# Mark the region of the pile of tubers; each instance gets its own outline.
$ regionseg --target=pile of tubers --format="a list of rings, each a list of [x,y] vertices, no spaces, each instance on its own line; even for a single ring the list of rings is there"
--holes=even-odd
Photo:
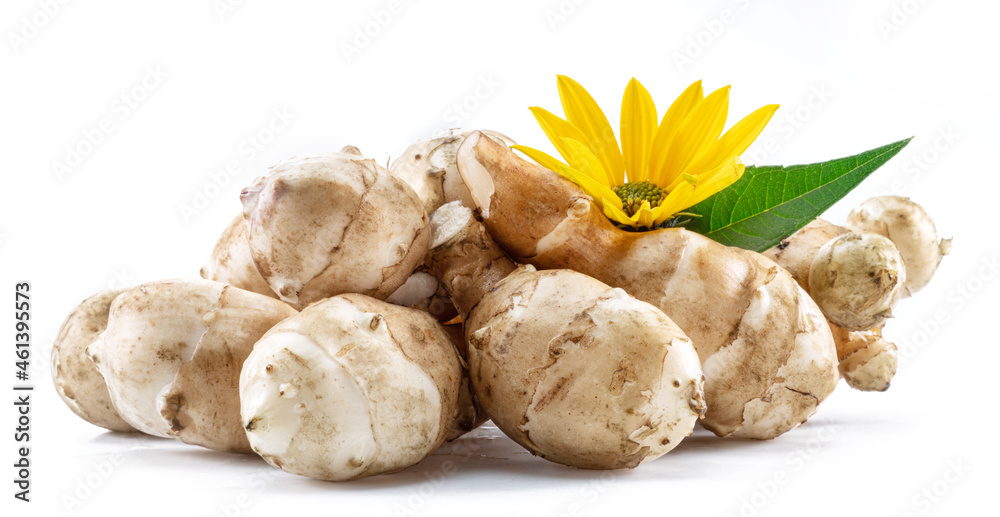
[[[897,369],[896,349],[880,333],[896,302],[926,286],[951,242],[940,238],[924,209],[903,197],[878,197],[859,205],[842,228],[818,219],[764,254],[728,247],[679,227],[638,233],[618,230],[576,185],[511,151],[512,140],[499,133],[454,131],[413,144],[386,170],[354,148],[285,160],[240,193],[244,211],[225,229],[199,279],[161,281],[93,295],[69,315],[53,346],[53,376],[59,396],[82,419],[113,431],[146,433],[226,452],[254,453],[286,472],[326,480],[347,480],[403,470],[488,420],[534,455],[569,466],[592,469],[633,468],[673,450],[699,424],[719,436],[772,439],[804,423],[842,378],[856,390],[885,391]]]

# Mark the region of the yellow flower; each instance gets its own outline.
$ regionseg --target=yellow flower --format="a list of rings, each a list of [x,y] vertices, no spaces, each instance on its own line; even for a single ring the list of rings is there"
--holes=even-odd
[[[530,108],[541,127],[566,163],[540,151],[526,146],[513,146],[543,166],[559,173],[585,190],[601,207],[606,216],[620,225],[635,228],[652,228],[660,225],[683,210],[726,188],[742,176],[745,167],[738,159],[765,127],[779,105],[767,105],[750,114],[722,134],[728,113],[729,85],[704,97],[700,80],[693,83],[672,104],[659,122],[656,108],[648,91],[634,78],[627,84],[621,108],[621,148],[606,117],[589,93],[575,81],[565,76],[558,76],[558,89],[566,120],[538,107]]]

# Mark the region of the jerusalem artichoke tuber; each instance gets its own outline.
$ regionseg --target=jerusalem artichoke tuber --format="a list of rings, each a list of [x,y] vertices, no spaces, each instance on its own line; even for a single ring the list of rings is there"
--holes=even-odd
[[[184,442],[222,451],[249,452],[250,448],[240,422],[238,384],[241,367],[259,337],[280,320],[295,314],[294,309],[280,301],[223,284],[204,280],[174,280],[143,284],[118,296],[111,307],[107,329],[90,345],[88,352],[107,383],[112,402],[123,419],[138,430],[156,436],[176,438]]]
[[[433,215],[434,240],[429,264],[446,286],[464,319],[469,370],[476,396],[496,425],[506,434],[534,454],[570,466],[599,469],[631,468],[668,452],[690,433],[698,417],[704,412],[703,381],[696,354],[687,336],[658,309],[582,274],[567,270],[536,271],[533,267],[518,267],[501,253],[468,209],[455,202],[442,206]]]
[[[242,192],[250,251],[260,273],[281,299],[298,307],[341,293],[358,293],[384,299],[404,283],[425,256],[429,239],[428,223],[419,198],[406,183],[369,159],[364,159],[356,148],[346,147],[342,152],[292,158],[274,166],[268,176],[260,179]]]
[[[662,309],[690,337],[702,360],[708,409],[702,425],[722,437],[731,435],[764,439],[773,438],[803,423],[836,385],[839,376],[831,331],[817,306],[783,269],[759,254],[726,246],[678,227],[644,232],[628,232],[615,227],[577,186],[552,171],[519,158],[508,149],[475,132],[466,139],[458,151],[458,165],[491,235],[515,258],[546,268],[569,268],[596,277]]]

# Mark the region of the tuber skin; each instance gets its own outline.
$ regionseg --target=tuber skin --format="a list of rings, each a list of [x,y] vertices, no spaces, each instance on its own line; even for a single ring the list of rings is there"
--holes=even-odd
[[[895,196],[879,196],[867,200],[852,211],[847,217],[847,227],[855,231],[873,232],[886,237],[894,243],[899,252],[906,267],[907,277],[903,290],[902,297],[909,297],[927,285],[933,276],[942,258],[950,252],[952,239],[943,239],[939,237],[933,220],[921,206],[905,197]]]
[[[818,307],[793,280],[790,274],[760,254],[725,246],[679,227],[638,233],[617,229],[581,189],[552,171],[518,157],[508,149],[474,132],[463,142],[458,154],[458,164],[490,234],[512,257],[545,268],[569,268],[594,277],[662,309],[690,337],[702,361],[708,410],[701,424],[719,436],[771,439],[801,424],[816,411],[819,403],[834,389],[839,378],[833,336]]]
[[[461,323],[446,324],[457,316],[457,311],[440,282],[430,273],[424,270],[418,270],[412,274],[408,280],[388,298],[386,302],[427,312],[439,322],[443,324],[443,328],[452,339],[462,356],[465,357],[466,345]],[[448,436],[449,442],[482,425],[488,418],[479,405],[473,393],[467,373],[467,368],[463,359],[463,376],[460,405],[463,411]]]
[[[397,305],[419,309],[429,313],[442,323],[446,323],[452,320],[457,316],[457,312],[446,292],[434,276],[421,267],[410,276],[405,283],[389,296],[385,301]]]
[[[424,271],[416,271],[407,278],[406,282],[384,301],[406,307],[417,308],[426,310],[429,306],[438,289],[438,280],[432,275]]]
[[[263,278],[280,299],[299,308],[321,299],[343,293],[358,293],[384,300],[402,285],[423,259],[429,243],[428,221],[419,198],[407,184],[370,159],[364,159],[356,148],[346,147],[340,152],[293,158],[275,165],[269,174],[244,190],[241,195],[248,227],[248,239],[252,258]]]
[[[242,214],[236,217],[223,232],[213,250],[210,260],[200,271],[200,276],[205,279],[233,285],[235,287],[274,298],[278,296],[259,273],[251,255],[247,234],[247,223]]]
[[[203,280],[167,280],[140,285],[119,295],[111,306],[107,329],[88,348],[89,354],[107,383],[112,402],[123,419],[138,430],[155,436],[176,438],[183,442],[225,452],[251,452],[239,415],[238,380],[243,363],[258,339],[273,325],[297,312],[281,301],[220,283]]]
[[[830,320],[852,330],[866,330],[881,324],[891,316],[891,309],[899,297],[906,275],[901,257],[892,242],[877,234],[850,233],[833,239],[820,248],[810,270],[808,291]],[[854,319],[860,314],[870,314],[869,318],[858,321]]]
[[[465,359],[468,355],[468,347],[464,333],[464,325],[460,323],[447,323],[442,326],[455,344],[459,353],[462,364],[463,374],[461,388],[459,394],[459,414],[453,424],[448,436],[447,440],[452,441],[481,426],[490,418],[479,402],[474,392],[468,370],[468,365]],[[450,307],[455,310],[454,306],[449,302]]]
[[[498,249],[469,209],[455,202],[442,206],[433,216],[434,241],[428,264],[445,285],[464,320],[469,373],[476,396],[497,427],[529,451],[548,460],[578,468],[599,469],[631,468],[665,454],[691,433],[697,418],[705,412],[702,377],[697,356],[686,335],[656,308],[582,274],[567,270],[536,271],[532,266],[518,267]]]
[[[109,430],[123,432],[133,432],[137,430],[123,420],[113,406],[106,382],[86,352],[89,345],[106,329],[112,301],[125,290],[119,289],[102,291],[84,300],[64,321],[53,344],[51,369],[57,393],[72,411],[86,421]]]
[[[891,309],[900,298],[908,274],[900,254],[892,242],[879,234],[854,232],[821,219],[817,219],[764,254],[787,269],[820,306],[829,320],[837,349],[840,373],[850,387],[863,391],[887,391],[896,370],[898,359],[895,345],[882,338],[881,329],[886,319],[891,317]],[[834,261],[834,250],[839,250],[838,259]]]
[[[891,316],[891,309],[900,298],[906,275],[901,256],[891,241],[877,234],[851,232],[818,218],[764,254],[786,269],[819,306],[831,323],[850,330],[867,330],[883,324]]]
[[[475,205],[456,165],[456,155],[459,145],[470,132],[459,129],[451,129],[429,139],[420,140],[410,145],[390,167],[391,172],[398,176],[411,186],[421,199],[426,213],[430,214],[447,202],[458,200],[465,206],[474,209]],[[509,146],[514,145],[514,141],[501,133],[483,130],[483,133],[500,143]]]
[[[240,381],[243,426],[254,450],[269,463],[289,473],[325,480],[342,481],[402,470],[417,463],[439,447],[468,416],[467,408],[460,408],[463,371],[458,353],[447,332],[428,313],[387,303],[363,295],[343,294],[313,305],[277,325],[260,339],[244,365]]]
[[[801,287],[808,292],[810,269],[818,251],[824,244],[837,237],[849,233],[848,229],[833,224],[821,218],[817,218],[791,236],[785,239],[778,245],[762,254],[787,270]]]
[[[881,335],[882,327],[863,331],[852,331],[832,326],[837,346],[840,373],[850,387],[862,391],[887,391],[898,366],[898,356],[897,347],[892,343],[885,340]]]

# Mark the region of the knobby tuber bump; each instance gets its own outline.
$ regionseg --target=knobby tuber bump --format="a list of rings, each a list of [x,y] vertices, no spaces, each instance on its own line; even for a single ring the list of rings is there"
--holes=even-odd
[[[892,242],[876,234],[854,232],[817,218],[765,254],[790,272],[798,283],[815,299],[829,319],[837,351],[840,374],[850,387],[863,391],[886,391],[896,371],[898,357],[895,345],[882,338],[881,329],[899,298],[907,275],[901,257]],[[832,251],[836,248],[846,247],[845,259],[834,261]]]
[[[468,414],[459,407],[462,385],[462,363],[449,335],[429,314],[355,294],[345,294],[314,304],[274,327],[259,341],[247,360],[240,379],[243,423],[252,448],[272,465],[291,473],[326,480],[347,480],[402,470],[422,460],[442,443]]]
[[[951,239],[943,239],[939,237],[933,220],[921,206],[905,197],[893,196],[879,196],[867,200],[851,212],[847,219],[847,226],[853,230],[876,233],[885,236],[893,242],[898,250],[906,267],[907,277],[903,291],[903,297],[910,297],[929,283],[941,260],[951,250]]]
[[[476,396],[499,429],[534,454],[570,466],[599,469],[631,468],[667,453],[691,432],[698,417],[704,412],[703,381],[697,355],[684,333],[656,308],[578,272],[566,270],[537,271],[532,267],[516,267],[495,245],[468,209],[456,201],[439,208],[432,217],[434,240],[428,263],[449,291],[465,321],[469,373]]]
[[[475,209],[475,205],[467,188],[457,168],[456,161],[457,150],[462,141],[470,132],[459,129],[452,129],[432,138],[418,141],[409,146],[398,159],[392,163],[390,170],[409,184],[422,200],[425,212],[429,215],[446,202],[458,200],[465,206]],[[499,132],[483,131],[484,134],[505,145],[513,145],[514,141]]]
[[[764,252],[763,254],[787,270],[800,285],[803,289],[808,290],[810,269],[817,252],[824,244],[837,237],[850,232],[846,229],[833,224],[823,219],[815,219],[791,236],[783,240],[779,245]]]
[[[257,340],[276,323],[296,313],[294,309],[278,300],[223,284],[204,280],[174,280],[148,283],[127,291],[117,297],[111,306],[107,329],[90,345],[88,352],[107,383],[112,402],[123,419],[138,430],[156,436],[177,438],[183,442],[222,451],[249,452],[250,448],[240,421],[238,383],[241,367]]]
[[[346,147],[340,152],[293,158],[275,165],[267,177],[260,179],[241,193],[248,229],[248,239],[252,257],[263,278],[281,299],[300,308],[312,302],[341,293],[360,293],[384,300],[402,285],[423,259],[429,242],[428,221],[420,199],[406,183],[370,159],[364,159],[356,148]]]
[[[880,235],[868,233],[850,233],[833,239],[820,248],[810,270],[809,292],[828,318],[836,322],[846,321],[860,313],[874,312],[872,318],[844,327],[853,330],[865,330],[875,327],[891,316],[891,308],[899,297],[905,277],[905,270],[901,257],[892,242]],[[861,282],[851,281],[860,278]]]
[[[242,214],[234,219],[221,235],[214,248],[209,261],[200,271],[201,278],[224,283],[249,291],[275,298],[279,298],[258,271],[250,252],[247,234],[247,223]]]
[[[86,352],[89,345],[106,329],[111,303],[124,289],[102,291],[86,299],[70,314],[62,325],[53,344],[52,355],[52,374],[57,392],[69,408],[80,417],[93,424],[114,431],[128,432],[136,430],[121,418],[112,403],[106,382]]]
[[[432,302],[433,298],[438,291],[439,283],[433,275],[425,271],[416,271],[409,276],[406,282],[384,301],[406,307],[417,308],[426,310]]]
[[[703,363],[708,411],[701,424],[721,437],[731,435],[763,439],[773,438],[801,424],[814,413],[819,403],[834,389],[839,378],[832,332],[819,309],[785,270],[759,254],[722,245],[703,236],[677,227],[640,233],[618,230],[582,190],[553,171],[521,159],[504,146],[474,132],[464,142],[458,151],[458,165],[491,235],[515,258],[543,268],[569,268],[594,277],[662,309],[690,337]]]
[[[831,323],[849,330],[860,331],[871,329],[883,324],[891,315],[891,310],[900,297],[906,277],[906,270],[899,252],[891,241],[879,234],[851,232],[818,218],[764,254],[790,272],[795,279],[819,306]]]
[[[815,220],[766,254],[791,272],[796,279],[816,300],[830,319],[840,362],[840,373],[851,387],[865,391],[886,391],[897,369],[898,354],[896,346],[882,337],[884,321],[899,298],[911,295],[928,283],[942,258],[950,250],[951,240],[939,238],[932,220],[923,208],[906,198],[882,195],[865,201],[848,216],[848,228],[840,227],[820,219]],[[845,259],[835,261],[832,251],[839,248],[848,250],[840,255]],[[827,286],[838,284],[842,287],[826,290],[819,288],[828,279]]]
[[[838,358],[840,362],[839,371],[850,387],[863,391],[887,391],[897,369],[898,359],[897,347],[883,338],[881,332],[883,327],[862,331],[851,331],[833,326],[834,337],[837,343]]]
[[[411,275],[402,286],[386,299],[387,302],[406,307],[416,308],[428,312],[440,322],[445,323],[455,318],[457,313],[455,308],[443,287],[436,278],[421,267]]]

